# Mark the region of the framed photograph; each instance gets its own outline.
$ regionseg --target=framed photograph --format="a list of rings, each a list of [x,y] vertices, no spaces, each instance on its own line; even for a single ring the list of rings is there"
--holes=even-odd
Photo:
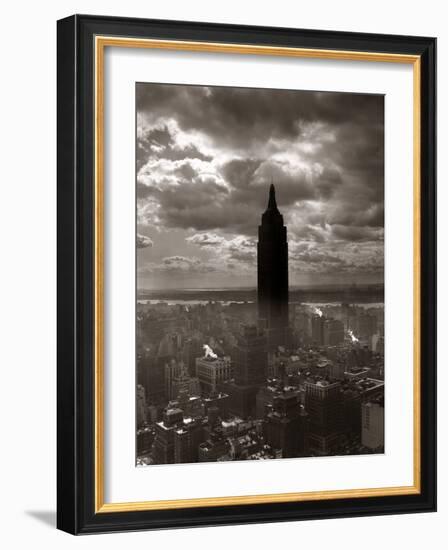
[[[435,92],[436,40],[432,38],[75,15],[58,23],[58,527],[72,534],[433,511],[436,506],[436,403]]]

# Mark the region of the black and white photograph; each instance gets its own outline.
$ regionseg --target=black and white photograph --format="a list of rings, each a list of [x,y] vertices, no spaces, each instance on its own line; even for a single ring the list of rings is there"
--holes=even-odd
[[[92,0],[38,3],[25,0],[4,4],[2,34],[2,184],[1,361],[2,367],[2,548],[9,549],[117,550],[128,547],[193,550],[207,544],[214,550],[271,550],[283,545],[319,550],[440,549],[448,522],[448,439],[445,435],[448,418],[448,368],[437,368],[448,329],[448,246],[448,184],[447,151],[448,33],[443,2],[403,3],[379,0],[369,7],[354,0],[302,2],[216,2]]]
[[[136,330],[136,462],[139,467],[160,464],[254,460],[384,453],[384,96],[369,94],[143,83],[136,83],[136,171],[137,253]]]

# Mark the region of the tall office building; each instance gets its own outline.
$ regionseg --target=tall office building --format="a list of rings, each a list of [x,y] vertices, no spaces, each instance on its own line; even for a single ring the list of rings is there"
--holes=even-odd
[[[234,364],[234,375],[236,383],[242,385],[259,386],[265,383],[267,376],[267,369],[268,357],[266,347],[266,338],[263,331],[258,328],[254,325],[242,325],[241,332],[237,337],[237,343],[234,349],[232,356]]]
[[[189,463],[198,461],[198,450],[200,443],[202,443],[204,439],[204,420],[200,418],[195,418],[188,423],[174,430],[174,459],[175,463]]]
[[[175,462],[174,443],[174,434],[175,430],[183,426],[183,413],[181,409],[175,408],[165,410],[162,421],[155,424],[155,437],[153,445],[153,450],[154,462],[157,464],[171,464]]]
[[[362,444],[370,449],[375,450],[384,449],[384,398],[380,398],[362,404]]]
[[[324,333],[325,317],[317,314],[312,317],[311,324],[311,332],[312,342],[316,345],[320,346],[324,345]]]
[[[297,391],[278,391],[273,400],[272,409],[265,417],[264,432],[267,443],[274,449],[281,450],[282,456],[284,458],[300,456],[304,453],[304,431],[306,428],[307,415],[300,404]]]
[[[182,409],[178,407],[175,407],[164,410],[163,419],[155,424],[155,435],[152,452],[155,464],[167,464],[189,462],[196,462],[198,459],[198,448],[200,443],[203,442],[205,434],[204,429],[205,419],[199,416],[194,417],[185,417]]]
[[[266,329],[269,348],[275,348],[287,345],[289,336],[288,299],[288,254],[287,229],[284,224],[283,217],[277,208],[274,185],[271,183],[267,209],[262,215],[262,220],[258,230],[259,238],[257,247],[258,261],[258,315],[261,325]]]
[[[147,405],[152,404],[159,404],[164,402],[165,396],[164,362],[159,357],[155,356],[151,350],[143,350],[137,354],[137,381],[144,387],[146,400]]]
[[[200,395],[200,386],[198,378],[190,376],[190,375],[184,362],[173,359],[165,366],[165,379],[166,395],[169,400],[177,399],[181,391],[185,391],[190,395]]]
[[[344,338],[345,334],[344,329],[344,325],[342,321],[334,319],[326,319],[324,323],[323,330],[323,335],[324,345],[331,346],[337,345],[344,342]]]
[[[137,409],[136,407],[137,415],[137,426],[139,427],[147,422],[147,406],[146,401],[145,390],[142,385],[138,384],[137,387]]]
[[[320,456],[325,456],[335,454],[340,450],[342,431],[341,427],[342,413],[342,405],[341,382],[330,382],[326,380],[318,380],[305,382],[305,403],[306,411],[309,416],[309,430],[307,436],[307,447],[312,454]]]
[[[229,411],[233,414],[237,415],[243,418],[254,417],[256,410],[256,395],[259,389],[265,382],[267,377],[268,361],[268,357],[265,332],[261,329],[254,325],[242,325],[240,334],[237,337],[237,342],[232,352],[232,360],[235,380],[218,388],[229,395]]]
[[[367,339],[377,332],[377,319],[375,316],[368,313],[364,313],[357,317],[356,329],[356,333],[359,338],[363,339]]]

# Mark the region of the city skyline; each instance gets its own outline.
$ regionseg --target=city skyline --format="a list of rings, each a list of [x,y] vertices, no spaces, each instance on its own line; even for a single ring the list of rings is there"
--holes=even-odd
[[[384,453],[384,400],[383,205],[383,100],[381,96],[276,90],[145,84],[137,84],[137,160],[136,466]],[[310,282],[320,286],[317,291],[305,289]],[[241,290],[245,285],[255,291]]]
[[[365,310],[345,301],[346,293],[338,294],[340,305],[319,307],[289,302],[288,230],[277,204],[275,185],[271,183],[267,200],[258,229],[257,254],[257,301],[253,302],[214,299],[197,303],[137,300],[136,466],[167,464],[255,460],[380,453],[384,453],[384,325],[383,308],[371,307]]]
[[[257,214],[264,205],[266,194],[272,179],[277,187],[279,204],[289,229],[290,287],[351,283],[360,284],[383,283],[384,250],[383,131],[384,106],[382,96],[318,92],[211,87],[138,83],[136,89],[137,127],[137,289],[238,288],[256,288],[256,236]]]

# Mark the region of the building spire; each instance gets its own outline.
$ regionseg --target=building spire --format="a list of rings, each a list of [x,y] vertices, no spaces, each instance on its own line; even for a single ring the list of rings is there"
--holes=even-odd
[[[262,225],[267,224],[274,224],[283,226],[283,218],[281,214],[278,209],[277,205],[275,192],[275,188],[272,182],[269,189],[269,198],[267,207],[265,211],[262,216]]]
[[[277,209],[277,206],[275,194],[275,188],[273,183],[271,183],[269,191],[269,196],[268,209]]]

